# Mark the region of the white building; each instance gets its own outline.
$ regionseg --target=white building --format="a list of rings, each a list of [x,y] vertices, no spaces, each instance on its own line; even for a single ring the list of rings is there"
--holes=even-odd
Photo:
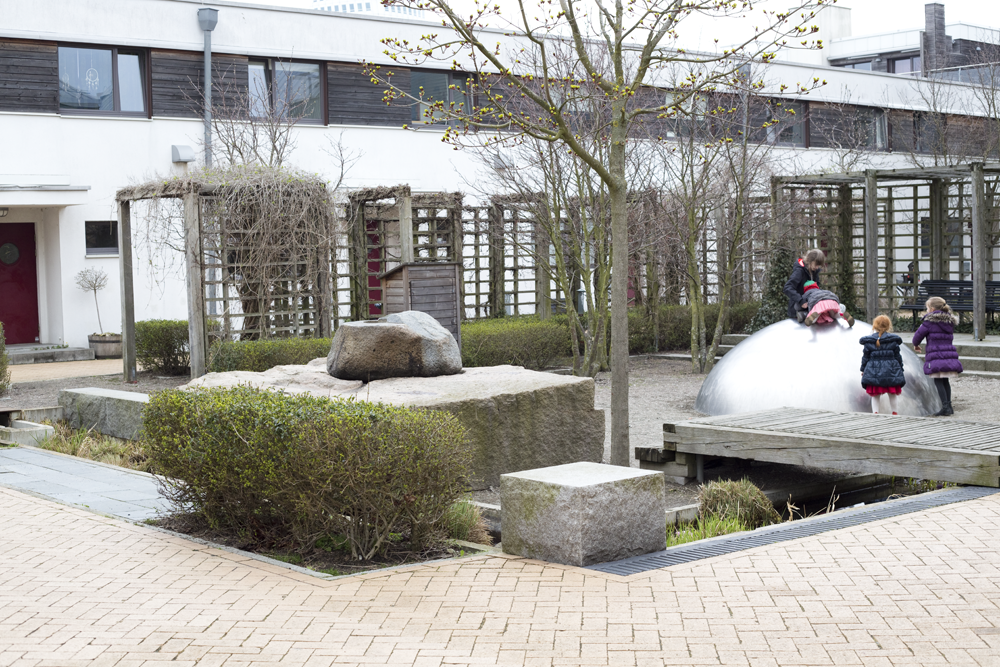
[[[408,184],[416,191],[461,191],[478,170],[474,156],[441,142],[442,128],[402,129],[414,119],[412,108],[387,106],[359,63],[363,60],[390,65],[379,40],[392,36],[417,41],[428,25],[417,18],[383,10],[345,11],[342,3],[315,2],[315,9],[290,9],[238,3],[191,0],[0,0],[0,132],[5,160],[0,168],[0,315],[10,343],[66,344],[83,347],[98,325],[92,296],[76,287],[74,277],[84,268],[104,269],[111,281],[98,297],[106,330],[119,331],[120,303],[115,194],[119,188],[158,175],[182,174],[188,165],[172,162],[173,147],[189,147],[198,155],[204,126],[195,100],[201,83],[203,35],[198,22],[198,9],[208,6],[220,11],[212,39],[216,77],[236,87],[259,77],[280,76],[290,68],[309,82],[308,116],[293,129],[297,145],[292,160],[295,167],[322,174],[331,172],[330,143],[335,140],[362,155],[347,177],[349,187]],[[777,80],[806,81],[816,76],[830,82],[800,102],[806,119],[810,108],[841,102],[849,90],[852,104],[872,107],[872,124],[885,129],[892,109],[907,112],[920,106],[913,78],[814,63],[775,64],[772,75]],[[135,298],[136,320],[187,317],[183,276],[144,269],[142,249],[137,247]],[[786,147],[811,171],[828,167],[834,154],[805,126]],[[393,67],[400,85],[447,87],[453,76],[445,62],[438,71]],[[886,132],[872,134],[873,148],[883,153],[882,166],[903,164]],[[955,85],[952,113],[974,115],[967,85]],[[847,40],[834,43],[838,63],[855,58],[843,47]]]

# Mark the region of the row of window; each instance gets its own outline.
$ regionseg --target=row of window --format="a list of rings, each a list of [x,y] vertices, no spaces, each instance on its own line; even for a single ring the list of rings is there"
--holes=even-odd
[[[888,59],[886,69],[887,73],[916,75],[921,72],[921,57],[918,55],[905,57]],[[837,66],[845,69],[849,69],[865,71],[873,71],[873,61],[869,60],[849,63]]]
[[[140,50],[71,46],[59,46],[58,51],[59,93],[59,109],[65,113],[103,113],[128,116],[148,116],[145,53]],[[248,62],[248,94],[251,114],[257,117],[266,117],[272,114],[282,118],[293,118],[306,123],[324,123],[324,66],[319,63],[266,59],[253,59]],[[411,91],[414,96],[426,100],[443,101],[455,108],[469,108],[466,97],[467,75],[449,72],[416,70],[411,73]],[[411,121],[440,122],[440,114],[429,120],[425,114],[431,105],[427,103],[419,103],[412,106]]]

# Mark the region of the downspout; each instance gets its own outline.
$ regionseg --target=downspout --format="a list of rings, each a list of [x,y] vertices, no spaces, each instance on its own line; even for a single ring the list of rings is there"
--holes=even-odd
[[[197,11],[199,24],[204,33],[204,134],[205,164],[206,168],[212,167],[212,139],[211,128],[212,114],[211,110],[212,106],[211,45],[211,35],[218,22],[218,10],[209,8],[202,8]]]

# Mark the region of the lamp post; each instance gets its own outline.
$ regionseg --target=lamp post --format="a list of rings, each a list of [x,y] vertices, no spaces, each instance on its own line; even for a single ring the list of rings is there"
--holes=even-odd
[[[199,24],[204,33],[204,126],[205,166],[210,168],[212,164],[211,129],[212,82],[211,69],[211,34],[218,22],[218,10],[209,8],[202,8],[197,11]]]

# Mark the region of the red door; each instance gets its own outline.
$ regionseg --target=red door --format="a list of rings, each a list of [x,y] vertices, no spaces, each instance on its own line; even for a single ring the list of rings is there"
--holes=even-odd
[[[0,320],[3,324],[3,331],[7,344],[32,343],[38,341],[39,331],[34,223],[10,223],[0,225]]]

